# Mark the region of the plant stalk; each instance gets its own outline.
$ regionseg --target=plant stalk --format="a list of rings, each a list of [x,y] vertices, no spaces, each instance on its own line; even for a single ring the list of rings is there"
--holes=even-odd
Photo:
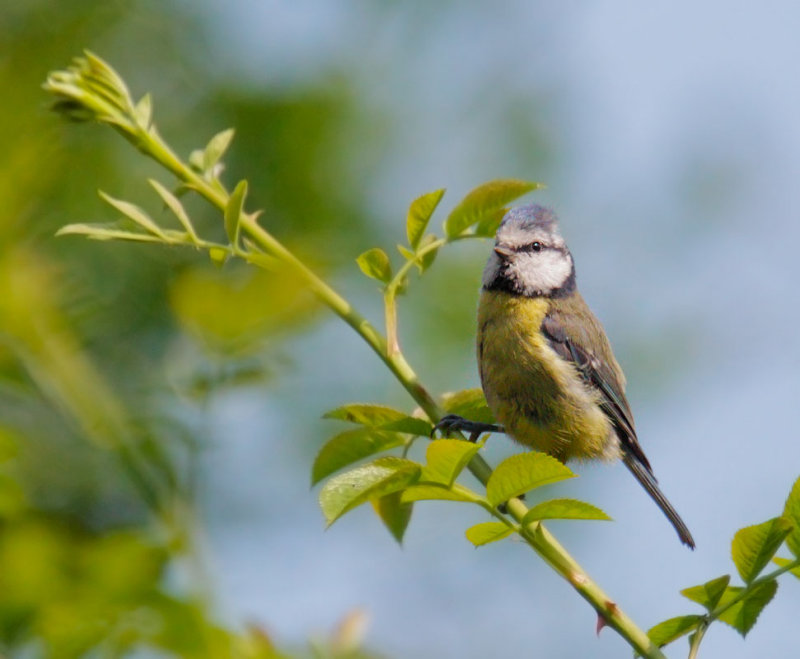
[[[386,365],[400,383],[435,424],[444,414],[433,398],[419,381],[417,376],[400,351],[390,352],[387,341],[374,326],[333,289],[268,232],[258,224],[253,214],[245,214],[241,220],[241,227],[258,247],[290,268],[305,282],[320,301],[356,331]],[[609,626],[616,630],[641,655],[649,659],[664,659],[664,655],[650,640],[644,632],[614,603],[555,539],[538,521],[523,529],[523,536],[530,546],[557,572],[575,588],[582,597],[588,601]],[[221,195],[209,194],[213,188],[199,177],[194,177],[191,182],[202,195],[219,209],[224,210],[227,201]],[[492,472],[490,467],[481,456],[476,455],[468,465],[468,469],[481,483],[486,484]],[[529,509],[519,500],[514,498],[509,504],[509,510],[519,523]]]
[[[448,240],[440,239],[420,251],[417,258],[406,263],[387,286],[385,293],[386,305],[387,339],[343,298],[268,232],[257,223],[257,215],[241,212],[238,226],[264,254],[258,254],[233,246],[230,250],[249,262],[264,267],[265,259],[275,259],[304,281],[317,298],[356,331],[386,365],[399,382],[433,422],[441,420],[442,410],[422,384],[402,353],[397,342],[395,297],[405,275],[422,254],[467,235]],[[540,522],[532,522],[521,529],[522,538],[584,598],[592,605],[608,626],[612,627],[641,655],[650,659],[664,659],[664,655],[636,625],[592,580]],[[210,180],[188,166],[171,150],[148,120],[145,125],[137,122],[135,117],[122,116],[117,108],[100,109],[99,118],[112,126],[143,153],[157,161],[190,188],[196,191],[224,214],[230,195],[216,179]],[[64,84],[61,78],[53,76],[46,86],[50,91],[86,105],[85,92]],[[491,475],[491,469],[482,457],[476,455],[467,466],[472,474],[485,485]],[[518,499],[512,499],[508,504],[509,513],[519,524],[529,509]],[[99,61],[95,56],[93,62],[97,67]]]
[[[747,596],[756,587],[765,582],[776,580],[779,576],[800,566],[800,559],[796,559],[790,563],[752,581],[743,588],[741,592],[723,605],[719,606],[709,613],[709,621],[717,620],[723,613],[738,603]]]
[[[710,620],[705,620],[700,625],[694,635],[691,637],[690,648],[688,659],[697,659],[699,648],[710,623]]]
[[[441,418],[442,412],[425,388],[420,384],[416,375],[400,352],[389,354],[386,341],[375,328],[331,288],[254,221],[244,220],[242,225],[256,244],[290,265],[306,282],[318,298],[355,330],[387,365],[398,380],[434,423]],[[533,522],[523,529],[523,536],[528,543],[545,561],[574,587],[582,597],[588,601],[603,618],[607,625],[615,629],[641,655],[650,659],[664,659],[664,655],[650,640],[647,636],[602,590],[544,527],[540,522]],[[482,484],[486,485],[492,472],[490,467],[481,456],[476,455],[467,466],[470,471]],[[518,498],[509,502],[509,511],[518,523],[529,510]]]

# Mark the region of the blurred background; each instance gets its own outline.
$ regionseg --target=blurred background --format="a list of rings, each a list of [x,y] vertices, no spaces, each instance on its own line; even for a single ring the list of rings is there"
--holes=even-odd
[[[506,2],[138,1],[27,0],[0,6],[0,479],[0,636],[7,656],[171,656],[224,657],[243,644],[264,653],[271,642],[300,655],[359,610],[367,617],[365,648],[387,657],[620,657],[629,650],[611,630],[595,635],[595,613],[520,543],[504,542],[476,550],[462,537],[464,528],[483,519],[479,512],[446,503],[418,505],[401,549],[366,506],[326,531],[308,475],[316,450],[342,426],[319,418],[328,409],[349,402],[379,402],[411,410],[411,402],[360,340],[291,282],[230,266],[218,270],[198,253],[52,237],[63,223],[113,220],[95,189],[159,210],[145,177],[174,183],[106,128],[65,124],[49,111],[42,80],[87,47],[106,59],[126,78],[135,96],[152,91],[158,128],[184,157],[224,127],[236,127],[225,180],[250,179],[251,206],[266,209],[262,222],[380,323],[380,295],[353,262],[365,248],[402,242],[409,200],[441,186],[448,190],[434,225],[470,188],[489,179],[515,176],[549,185],[530,199],[555,207],[577,263],[580,289],[604,323],[626,374],[641,441],[665,490],[694,533],[698,550],[682,548],[667,522],[622,466],[576,466],[581,478],[542,494],[589,499],[615,518],[613,524],[554,522],[551,529],[615,600],[643,627],[694,609],[677,591],[734,570],[728,554],[734,530],[777,515],[800,468],[798,385],[800,106],[800,8],[793,2],[655,4]],[[487,244],[452,246],[400,303],[401,342],[422,379],[435,393],[475,386],[474,313]],[[788,577],[746,641],[720,624],[706,637],[704,654],[731,657],[792,656],[800,585]],[[493,462],[515,451],[506,438],[494,438],[485,452]],[[190,209],[206,231],[217,231],[215,215],[199,204]],[[155,499],[172,502],[156,524],[151,507]],[[682,640],[668,654],[684,656]]]

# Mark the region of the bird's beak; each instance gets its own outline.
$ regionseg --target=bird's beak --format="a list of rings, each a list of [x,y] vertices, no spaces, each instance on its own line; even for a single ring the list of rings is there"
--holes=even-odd
[[[494,251],[502,260],[506,260],[514,254],[513,250],[505,246],[501,245],[497,245],[494,247]]]

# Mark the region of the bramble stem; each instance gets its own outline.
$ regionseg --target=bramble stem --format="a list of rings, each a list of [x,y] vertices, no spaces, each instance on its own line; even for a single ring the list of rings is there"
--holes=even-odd
[[[375,328],[335,291],[317,276],[256,223],[245,218],[242,225],[256,244],[292,267],[306,282],[319,299],[355,330],[387,365],[398,380],[435,424],[442,417],[442,411],[422,385],[401,352],[389,354],[386,341]],[[602,590],[546,529],[540,522],[533,522],[522,530],[522,536],[528,543],[550,566],[570,583],[595,609],[639,654],[650,659],[663,659],[664,655],[650,640],[647,636]],[[475,455],[468,465],[468,469],[485,486],[492,472],[490,467],[481,456]],[[509,511],[517,522],[521,521],[529,509],[518,499],[512,499],[508,504]]]
[[[320,301],[356,331],[386,365],[398,381],[434,424],[442,418],[442,411],[406,360],[400,349],[396,334],[396,295],[410,268],[425,254],[449,242],[472,236],[466,235],[436,240],[419,251],[416,259],[408,260],[388,285],[385,292],[388,340],[348,302],[257,222],[258,213],[240,212],[238,227],[258,250],[248,249],[233,245],[226,249],[252,264],[269,269],[273,259],[286,267],[304,282]],[[148,110],[146,117],[138,116],[123,81],[109,66],[90,53],[68,71],[51,74],[44,88],[58,96],[67,109],[82,108],[99,120],[111,125],[143,153],[155,160],[224,214],[231,196],[214,176],[205,177],[183,162],[169,147],[150,123]],[[665,659],[663,655],[647,636],[599,587],[538,520],[520,529],[520,533],[527,543],[593,607],[609,626],[616,630],[639,654],[650,659]],[[493,471],[481,456],[475,455],[467,466],[470,471],[485,486]],[[511,499],[507,509],[518,524],[529,510],[520,499]]]

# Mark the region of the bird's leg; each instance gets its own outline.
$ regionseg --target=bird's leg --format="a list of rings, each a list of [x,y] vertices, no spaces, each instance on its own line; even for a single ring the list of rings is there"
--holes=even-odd
[[[461,431],[469,433],[469,441],[475,443],[482,433],[491,432],[505,433],[505,429],[501,425],[470,421],[460,416],[453,414],[447,414],[433,427],[432,436],[438,430],[445,436],[452,432]]]

